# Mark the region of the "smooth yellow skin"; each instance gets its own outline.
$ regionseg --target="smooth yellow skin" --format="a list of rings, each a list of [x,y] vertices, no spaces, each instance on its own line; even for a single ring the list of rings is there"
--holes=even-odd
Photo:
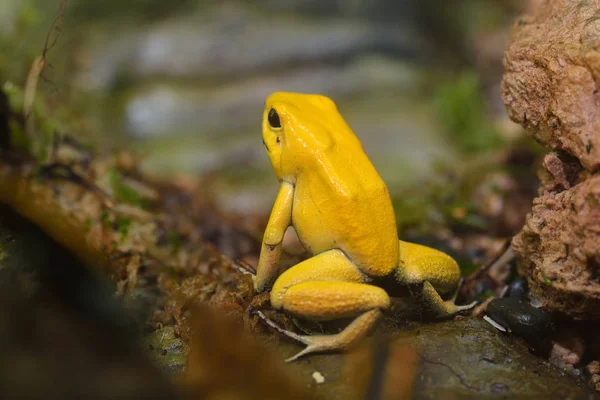
[[[447,317],[473,306],[455,306],[453,299],[445,301],[442,297],[457,291],[460,280],[460,272],[456,261],[442,252],[423,246],[399,241],[394,211],[387,187],[364,152],[360,142],[339,113],[333,101],[325,96],[278,92],[268,97],[263,115],[263,142],[275,173],[281,184],[264,236],[254,284],[256,293],[265,291],[274,283],[271,293],[271,306],[292,315],[313,320],[331,320],[356,316],[355,320],[343,331],[336,335],[303,336],[279,329],[284,333],[308,345],[306,349],[289,360],[314,351],[342,350],[356,343],[374,327],[390,304],[389,295],[377,285],[384,283],[408,288],[423,310],[437,317]],[[278,277],[282,241],[286,230],[292,224],[302,244],[314,256],[288,269]],[[270,122],[269,114],[276,112],[278,119],[273,127]]]

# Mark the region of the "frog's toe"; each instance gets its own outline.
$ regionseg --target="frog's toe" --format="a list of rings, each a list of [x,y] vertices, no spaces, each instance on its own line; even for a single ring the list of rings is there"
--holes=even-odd
[[[310,336],[299,335],[291,331],[285,329],[276,324],[276,323],[264,315],[261,311],[257,311],[257,313],[262,320],[268,325],[283,334],[304,344],[309,345],[312,343]]]
[[[457,314],[461,312],[470,310],[474,308],[479,302],[477,301],[475,301],[467,305],[455,305],[452,301],[452,306],[449,308],[452,308],[454,314]]]
[[[316,349],[313,345],[308,345],[307,347],[293,356],[286,359],[285,362],[288,363],[294,361],[303,356],[320,350]]]
[[[337,351],[342,350],[348,347],[348,344],[343,335],[338,334],[336,335],[328,335],[306,336],[301,336],[303,343],[307,344],[307,347],[293,356],[285,360],[285,362],[291,362],[305,355],[313,353],[322,352]]]
[[[478,303],[478,301],[475,301],[467,305],[457,305],[452,301],[447,301],[443,304],[445,304],[445,308],[447,316],[450,316],[458,314],[465,311],[468,311],[474,308]]]
[[[473,302],[467,305],[461,306],[458,307],[462,307],[462,310],[470,310],[474,308],[474,307],[480,303],[480,301],[473,301]]]
[[[327,336],[324,335],[320,336],[306,336],[304,337],[309,344],[303,350],[291,357],[285,360],[286,363],[294,361],[301,357],[312,353],[332,351],[342,350],[346,347],[344,343],[340,343],[339,337],[337,335],[333,335]]]

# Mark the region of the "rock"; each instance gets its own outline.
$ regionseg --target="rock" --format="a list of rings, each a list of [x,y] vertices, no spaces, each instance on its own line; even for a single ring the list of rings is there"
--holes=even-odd
[[[412,396],[415,399],[462,398],[483,397],[500,394],[509,398],[586,398],[591,395],[588,388],[551,364],[532,355],[520,339],[512,335],[501,335],[483,320],[470,318],[429,324],[409,323],[397,326],[398,322],[386,321],[382,327],[383,335],[395,346],[405,346],[418,352],[418,362]],[[347,383],[348,376],[343,374],[344,367],[358,368],[353,352],[347,355],[325,354],[308,357],[290,365],[301,381],[308,385],[314,381],[312,375],[316,369],[328,378],[322,384],[313,386],[316,395],[325,398],[339,399],[352,398],[349,391],[352,386]],[[282,359],[298,351],[301,346],[282,338],[278,345],[271,342],[270,346],[277,347]],[[388,369],[395,360],[388,358]],[[383,337],[376,337],[378,344]]]
[[[600,19],[597,15],[599,5],[595,2],[561,0],[556,2],[546,0],[531,14],[521,17],[515,25],[513,40],[505,54],[504,63],[505,71],[502,85],[504,101],[511,119],[522,124],[538,141],[555,149],[564,151],[578,158],[586,169],[593,171],[600,167],[600,136],[597,132],[600,127],[600,116],[597,112],[597,82],[600,78],[600,41],[598,34],[600,30]]]
[[[521,256],[521,272],[528,277],[531,290],[539,299],[540,305],[546,309],[558,311],[579,319],[600,319],[600,176],[594,176],[570,189],[559,192],[548,191],[534,200],[533,208],[522,231],[513,239],[513,247],[516,253]]]
[[[579,319],[600,319],[600,177],[596,173],[600,168],[600,118],[597,101],[597,83],[600,79],[600,19],[597,15],[600,8],[597,2],[558,0],[543,2],[529,14],[520,18],[515,25],[512,43],[506,52],[504,60],[503,99],[510,117],[528,130],[535,139],[554,150],[544,158],[542,176],[542,186],[522,230],[513,240],[514,251],[521,260],[520,273],[527,278],[536,304],[548,311],[554,311]]]
[[[503,327],[507,330],[525,339],[536,353],[541,354],[548,351],[550,344],[549,336],[554,333],[555,327],[551,315],[530,305],[525,299],[516,296],[514,297],[507,297],[490,301],[487,306],[486,313],[493,321]]]
[[[579,397],[588,391],[576,386],[571,379],[556,368],[530,354],[522,343],[513,336],[500,336],[496,330],[480,319],[461,319],[442,323],[428,324],[401,334],[406,337],[407,342],[416,345],[421,355],[421,364],[415,392],[420,394],[414,398],[429,399],[442,398],[449,389],[455,396],[495,394],[500,393],[508,397],[546,396],[569,397]]]
[[[528,291],[527,281],[520,277],[516,277],[508,286],[507,290],[504,297],[515,297],[522,298],[527,295]]]

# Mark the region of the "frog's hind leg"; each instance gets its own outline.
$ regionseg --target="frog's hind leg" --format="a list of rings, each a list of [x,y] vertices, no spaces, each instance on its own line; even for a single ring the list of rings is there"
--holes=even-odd
[[[384,289],[365,283],[365,277],[341,250],[333,249],[306,260],[283,273],[275,282],[271,295],[271,304],[276,308],[298,317],[314,320],[333,320],[352,317],[356,317],[341,333],[330,335],[299,335],[276,327],[279,331],[307,345],[305,349],[286,361],[291,361],[310,353],[328,351],[344,350],[358,342],[372,330],[383,315],[382,310],[390,308],[390,299]]]
[[[455,305],[455,300],[462,281],[458,265],[454,259],[441,251],[421,245],[400,241],[400,266],[396,275],[398,282],[408,286],[415,301],[429,314],[436,318],[447,318],[463,311],[472,309],[478,302],[474,302],[468,305]],[[450,300],[444,300],[440,294],[450,295]]]

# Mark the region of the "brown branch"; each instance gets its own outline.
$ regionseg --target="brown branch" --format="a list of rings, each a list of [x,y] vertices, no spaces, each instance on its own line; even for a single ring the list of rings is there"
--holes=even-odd
[[[33,119],[29,118],[33,111],[33,105],[37,88],[38,80],[40,77],[46,82],[53,83],[43,75],[45,70],[50,65],[47,61],[47,53],[55,46],[62,31],[65,11],[68,0],[61,0],[60,4],[59,13],[53,21],[47,34],[42,52],[40,56],[36,57],[31,67],[25,84],[24,103],[24,109],[25,129],[28,136],[31,140],[33,136],[34,126]]]
[[[42,57],[45,59],[49,51],[55,46],[62,31],[64,19],[65,10],[68,2],[68,0],[61,0],[60,4],[59,13],[53,21],[51,25],[47,35],[44,43],[44,47],[42,53]],[[54,30],[56,33],[52,39],[50,39]]]

